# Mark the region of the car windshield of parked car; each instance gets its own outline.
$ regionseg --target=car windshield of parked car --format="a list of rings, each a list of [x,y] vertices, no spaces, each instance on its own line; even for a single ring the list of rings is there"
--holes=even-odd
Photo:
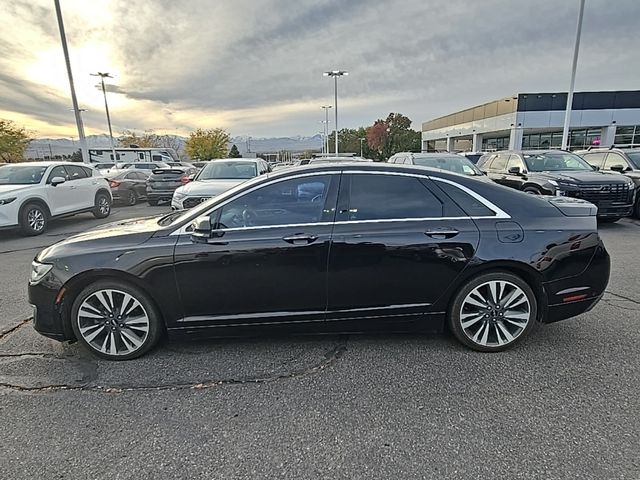
[[[627,156],[629,159],[633,164],[635,168],[639,168],[640,170],[640,151],[636,151],[638,152],[626,152]]]
[[[0,166],[0,184],[21,185],[38,184],[41,180],[47,168],[46,166],[12,165],[8,164],[6,165]]]
[[[574,154],[573,153],[551,153],[525,154],[524,157],[529,171],[539,172],[546,171],[594,171],[593,167],[580,157]]]
[[[257,175],[256,162],[237,162],[213,161],[204,166],[196,180],[229,179],[247,179],[255,177]]]
[[[414,165],[436,168],[470,176],[483,175],[483,174],[474,164],[464,157],[460,156],[423,156],[414,156]]]

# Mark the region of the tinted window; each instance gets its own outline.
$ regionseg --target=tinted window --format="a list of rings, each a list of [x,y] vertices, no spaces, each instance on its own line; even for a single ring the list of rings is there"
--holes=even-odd
[[[620,155],[616,153],[609,153],[607,157],[603,168],[610,171],[612,166],[622,166],[623,168],[627,168],[628,164],[626,160]]]
[[[636,168],[640,168],[640,151],[636,151],[634,152],[627,152],[627,156],[634,165]]]
[[[592,153],[587,153],[582,155],[585,160],[591,165],[595,167],[602,167],[603,161],[606,155],[606,152],[596,152]]]
[[[87,178],[87,174],[85,170],[80,166],[70,166],[68,165],[64,167],[67,171],[69,175],[69,179],[71,180],[75,180],[83,178]]]
[[[538,154],[525,154],[524,156],[529,171],[593,171],[592,167],[580,157],[571,153],[542,153]]]
[[[350,199],[348,211],[348,220],[366,220],[441,217],[443,209],[442,203],[422,184],[418,178],[405,176],[356,174],[351,176]]]
[[[508,170],[513,167],[519,167],[521,172],[521,173],[526,170],[523,162],[518,155],[510,155],[507,165],[507,170]]]
[[[508,159],[508,155],[497,155],[493,160],[490,165],[490,170],[503,172],[501,171],[506,171],[506,167]]]
[[[414,164],[417,165],[440,169],[471,176],[478,175],[483,175],[481,171],[465,157],[458,155],[446,155],[444,154],[440,156],[436,155],[420,156],[414,156]]]
[[[51,171],[48,178],[47,182],[50,183],[53,178],[56,177],[61,177],[66,179],[67,181],[69,178],[67,172],[63,166],[55,166]]]
[[[0,165],[0,184],[20,185],[35,184],[40,182],[47,168],[46,166],[37,166],[17,165],[8,164],[4,165]]]
[[[93,169],[92,169],[88,167],[80,167],[84,169],[87,175],[87,177],[92,177],[94,173]]]
[[[477,199],[456,186],[443,182],[435,182],[458,206],[464,210],[467,215],[472,216],[494,216],[497,214]]]
[[[330,175],[298,178],[283,181],[260,188],[244,195],[222,207],[218,228],[232,228],[256,226],[273,226],[291,224],[304,224],[322,221],[324,206],[331,179]]]
[[[201,171],[197,179],[197,180],[220,179],[247,179],[255,177],[257,174],[256,162],[250,161],[245,162],[239,161],[225,162],[227,161],[213,161],[208,163]]]

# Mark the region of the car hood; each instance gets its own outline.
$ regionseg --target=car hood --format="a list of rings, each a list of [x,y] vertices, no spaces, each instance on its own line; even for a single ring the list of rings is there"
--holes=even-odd
[[[4,194],[6,194],[19,191],[34,186],[33,184],[27,185],[5,184],[0,184],[0,195],[4,196]]]
[[[177,192],[190,196],[211,196],[219,194],[247,180],[245,179],[211,179],[213,180],[195,181],[191,182],[183,186],[178,188]]]
[[[157,231],[164,228],[157,224],[162,215],[157,216],[125,220],[109,223],[70,237],[42,250],[36,257],[37,261],[46,262],[52,258],[77,253],[79,247],[84,248],[88,251],[105,249],[116,250],[138,245],[145,242]]]
[[[547,180],[553,180],[568,183],[601,183],[605,182],[616,183],[628,183],[628,181],[622,176],[618,174],[595,171],[544,171],[542,172],[530,172],[528,176],[535,176]]]

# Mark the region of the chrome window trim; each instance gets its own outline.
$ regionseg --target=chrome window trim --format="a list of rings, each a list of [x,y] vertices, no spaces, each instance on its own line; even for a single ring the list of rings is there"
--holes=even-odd
[[[453,181],[418,173],[356,170],[350,171],[332,171],[322,172],[309,172],[275,179],[255,186],[246,191],[241,192],[225,200],[200,216],[210,215],[214,211],[241,196],[252,192],[260,188],[287,180],[312,176],[333,175],[345,173],[350,174],[366,174],[389,175],[424,178],[449,184],[472,196],[497,214],[492,216],[469,216],[447,217],[420,217],[364,220],[348,220],[332,222],[323,222],[288,224],[263,226],[237,227],[216,230],[221,232],[262,230],[278,228],[293,228],[313,226],[343,225],[356,224],[381,223],[414,222],[441,220],[449,221],[456,220],[504,219],[510,219],[511,216],[491,202],[470,189]],[[187,223],[169,235],[179,235],[187,233],[186,229],[191,225]]]

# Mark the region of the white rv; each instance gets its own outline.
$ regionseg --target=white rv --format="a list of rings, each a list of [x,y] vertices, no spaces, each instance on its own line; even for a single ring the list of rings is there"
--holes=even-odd
[[[111,148],[95,148],[89,149],[89,157],[91,163],[98,163],[102,164],[106,163],[133,162],[170,162],[179,161],[178,157],[174,149],[161,147],[143,148],[132,147],[128,148],[117,147],[115,149],[115,160]]]

